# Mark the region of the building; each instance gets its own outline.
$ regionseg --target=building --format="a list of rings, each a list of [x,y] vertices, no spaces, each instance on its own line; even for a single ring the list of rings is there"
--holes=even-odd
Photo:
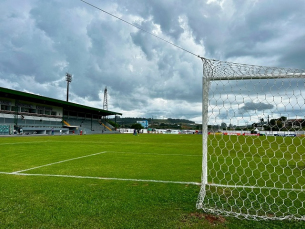
[[[25,134],[87,134],[110,133],[118,133],[110,124],[105,121],[106,117],[110,116],[123,115],[120,113],[101,109],[55,99],[5,88],[0,87],[0,135]]]
[[[301,129],[302,129],[303,126],[305,126],[305,120],[303,119],[286,119],[288,120],[284,121],[283,122],[284,127],[288,128]]]
[[[141,124],[143,128],[147,129],[148,127],[148,121],[146,120],[142,120],[144,121],[137,121],[137,123]]]

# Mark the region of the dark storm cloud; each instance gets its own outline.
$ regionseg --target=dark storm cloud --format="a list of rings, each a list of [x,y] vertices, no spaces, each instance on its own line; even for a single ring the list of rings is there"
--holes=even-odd
[[[161,26],[161,30],[165,32],[168,36],[169,35],[177,40],[180,36],[184,31],[184,30],[179,23],[179,16],[182,12],[177,12],[175,11],[184,5],[179,5],[179,7],[177,7],[176,3],[178,3],[174,0],[162,1],[159,0],[152,3],[153,7],[151,7],[151,14],[153,15],[154,21],[155,23],[160,25]]]
[[[55,65],[61,61],[62,59],[55,50],[54,52],[52,40],[48,37],[40,30],[36,28],[33,20],[29,19],[25,12],[18,12],[15,8],[13,2],[10,2],[6,8],[10,9],[12,11],[1,13],[1,24],[0,29],[1,41],[0,48],[1,52],[0,59],[0,65],[1,77],[15,77],[20,78],[21,75],[27,75],[34,76],[38,82],[46,82],[51,79],[57,79],[58,70],[50,67],[50,65]]]
[[[245,105],[240,108],[242,110],[249,111],[253,111],[255,110],[260,111],[273,109],[274,106],[271,104],[266,104],[261,102],[257,103],[252,102],[248,102],[244,104]]]
[[[208,56],[217,59],[229,59],[233,60],[242,57],[251,57],[255,59],[266,57],[270,58],[274,57],[279,58],[279,62],[275,62],[276,66],[305,68],[305,63],[293,64],[293,66],[281,65],[286,63],[280,59],[285,57],[286,47],[289,46],[290,48],[299,47],[294,41],[304,34],[305,30],[303,26],[305,2],[300,0],[293,1],[293,4],[285,0],[276,0],[271,1],[224,1],[223,8],[216,4],[212,3],[201,8],[206,17],[201,17],[201,21],[197,21],[200,16],[198,10],[189,15],[189,24],[196,38],[197,42],[203,40]],[[274,63],[268,63],[261,62],[261,64],[269,65]]]
[[[187,4],[173,0],[169,0],[165,1],[161,0],[151,1],[150,2],[138,0],[134,1],[135,0],[129,0],[120,4],[119,7],[128,12],[132,14],[139,15],[143,18],[147,20],[151,18],[155,24],[160,25],[161,30],[167,35],[177,40],[184,31],[179,22],[179,18],[183,13],[184,8]],[[141,25],[142,28],[149,31],[145,25]]]
[[[131,33],[132,40],[134,44],[140,47],[143,52],[144,53],[145,53],[147,60],[151,61],[152,59],[153,61],[153,57],[156,53],[158,51],[156,46],[154,44],[155,41],[149,34],[142,32]]]
[[[279,58],[279,62],[280,62],[282,66],[286,66],[296,68],[300,68],[305,69],[304,61],[305,57],[305,41],[304,43],[305,37],[305,33],[301,36],[293,39],[287,46],[282,48],[283,55]],[[303,21],[305,21],[305,17],[303,17]]]

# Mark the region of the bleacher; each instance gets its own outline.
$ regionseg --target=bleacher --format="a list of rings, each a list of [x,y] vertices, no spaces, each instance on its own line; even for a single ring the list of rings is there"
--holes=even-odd
[[[66,123],[70,125],[71,126],[65,125],[70,128],[70,134],[73,130],[76,134],[79,134],[81,130],[84,133],[89,134],[93,134],[112,133],[118,133],[118,132],[114,130],[114,127],[105,121],[102,121],[97,119],[73,117],[70,117],[65,119]]]
[[[86,118],[72,117],[65,119],[66,123],[64,123],[61,119],[48,117],[40,117],[24,115],[23,118],[18,118],[17,123],[18,128],[15,130],[19,131],[21,127],[23,134],[52,134],[52,132],[56,135],[61,134],[78,134],[82,131],[83,134],[101,134],[106,133],[110,134],[115,133],[120,133],[117,131],[115,131],[114,127],[104,120]],[[15,125],[15,118],[14,114],[6,114],[0,113],[0,125],[1,127],[0,131],[0,135],[4,135],[12,133]],[[7,131],[7,126],[11,126],[12,131]]]
[[[21,128],[23,134],[51,134],[53,129],[53,134],[60,134],[60,129],[63,134],[67,134],[69,133],[69,129],[65,128],[63,128],[61,119],[57,117],[40,117],[36,115],[23,115],[23,118],[19,118],[18,117],[16,130],[19,134]],[[13,131],[15,124],[15,115],[13,114],[4,113],[0,113],[0,125],[3,126],[10,126],[11,131],[8,134],[15,132]],[[6,129],[1,129],[0,131],[0,135],[6,135],[7,133]]]
[[[16,134],[16,131],[20,133],[31,134],[35,133],[44,134],[58,134],[63,133],[72,134],[70,133],[79,134],[80,131],[89,133],[115,133],[114,128],[106,122],[101,120],[102,118],[111,116],[112,115],[122,115],[121,113],[105,110],[84,105],[33,94],[0,87],[0,125],[10,126],[10,134]],[[2,133],[6,133],[8,130],[1,128]]]
[[[9,135],[10,133],[10,125],[0,125],[0,135]]]
[[[80,130],[84,134],[93,134],[114,133],[118,133],[118,131],[115,131],[114,127],[104,120],[87,118],[77,117],[70,116],[63,121],[56,117],[42,117],[35,115],[27,115],[23,114],[21,119],[19,114],[19,117],[17,121],[17,126],[22,129],[23,134],[52,134],[52,130],[55,135],[60,134],[60,129],[62,132],[62,134],[80,134]],[[10,126],[14,127],[15,123],[15,114],[0,113],[0,125],[6,126]],[[0,135],[7,134],[7,129],[0,130]]]

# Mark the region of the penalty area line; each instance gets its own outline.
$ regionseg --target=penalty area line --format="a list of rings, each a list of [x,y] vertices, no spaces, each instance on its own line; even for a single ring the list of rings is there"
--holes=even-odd
[[[47,174],[35,174],[21,173],[17,173],[14,172],[10,173],[2,173],[5,174],[9,175],[28,176],[35,176],[54,177],[72,178],[81,179],[88,179],[107,180],[126,181],[144,182],[157,183],[179,184],[180,184],[201,186],[200,185],[202,184],[197,182],[192,182],[174,181],[170,181],[156,180],[138,179],[120,178],[114,178],[100,177],[84,176],[66,175]]]
[[[107,151],[103,151],[105,152],[101,152],[93,154],[83,156],[69,159],[61,161],[56,162],[43,165],[27,169],[18,171],[12,172],[12,174],[18,174],[26,171],[33,170],[39,168],[48,166],[52,165],[66,162],[70,161],[84,158],[97,155],[105,153],[107,153]]]

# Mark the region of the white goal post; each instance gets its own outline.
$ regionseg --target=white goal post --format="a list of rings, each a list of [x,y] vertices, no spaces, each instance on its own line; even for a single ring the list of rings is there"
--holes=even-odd
[[[197,208],[208,212],[230,216],[254,219],[290,219],[305,220],[305,98],[305,71],[297,69],[288,69],[241,64],[201,58],[203,63],[202,134],[202,142],[203,146],[201,187],[197,202]]]

